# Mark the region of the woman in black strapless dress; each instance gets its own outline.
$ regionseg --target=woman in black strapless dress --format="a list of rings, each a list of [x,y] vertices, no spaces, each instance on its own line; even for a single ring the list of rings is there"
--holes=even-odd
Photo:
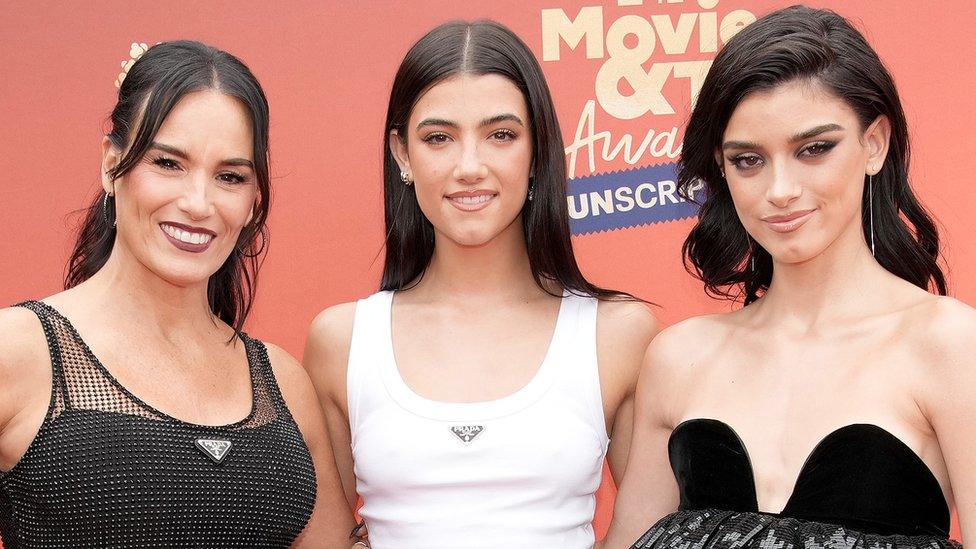
[[[947,297],[935,224],[915,198],[908,181],[908,126],[891,76],[863,36],[842,17],[829,11],[795,7],[769,14],[743,29],[719,53],[705,80],[687,129],[678,180],[684,193],[705,196],[698,221],[682,248],[687,262],[713,295],[744,301],[744,307],[727,314],[693,318],[663,331],[648,349],[637,393],[634,441],[605,548],[757,548],[774,549],[950,547],[950,502],[955,501],[964,537],[976,531],[976,372],[970,341],[976,330],[976,310]]]

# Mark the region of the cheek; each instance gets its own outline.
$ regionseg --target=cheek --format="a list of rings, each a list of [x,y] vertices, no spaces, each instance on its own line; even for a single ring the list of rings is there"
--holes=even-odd
[[[742,183],[730,181],[729,185],[729,189],[735,209],[741,222],[748,227],[752,223],[754,219],[762,215],[760,211],[764,198],[764,193],[761,185],[750,182]]]
[[[258,193],[256,187],[252,186],[248,189],[230,190],[219,190],[215,202],[216,208],[230,232],[237,232],[248,223],[254,209]]]

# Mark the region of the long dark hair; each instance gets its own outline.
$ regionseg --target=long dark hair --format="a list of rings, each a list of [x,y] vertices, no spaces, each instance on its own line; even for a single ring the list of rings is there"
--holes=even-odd
[[[108,136],[114,146],[124,153],[120,161],[108,174],[114,181],[128,173],[145,155],[162,123],[180,99],[191,92],[212,89],[237,99],[245,106],[250,116],[253,135],[253,162],[260,198],[255,208],[253,220],[242,230],[232,253],[208,282],[208,300],[213,314],[240,332],[252,306],[259,268],[267,240],[266,221],[270,205],[270,185],[268,151],[269,108],[265,95],[258,81],[245,64],[231,54],[195,41],[170,41],[153,46],[132,65],[120,87],[117,103],[111,115],[112,129]],[[86,280],[103,267],[112,252],[116,231],[110,220],[115,216],[114,201],[99,193],[88,208],[69,262],[64,285],[69,289]]]
[[[710,295],[751,303],[769,288],[773,269],[772,258],[747,233],[738,219],[727,184],[714,160],[727,124],[738,103],[748,94],[799,79],[809,79],[821,84],[852,107],[864,129],[883,114],[891,123],[890,147],[881,171],[873,179],[875,258],[887,271],[924,289],[946,294],[946,279],[939,265],[939,236],[934,222],[913,194],[908,178],[910,153],[907,123],[893,79],[865,38],[845,19],[832,11],[794,6],[765,15],[732,38],[718,54],[704,82],[687,127],[678,172],[679,191],[688,199],[703,182],[706,190],[696,225],[682,246],[686,267],[701,279]],[[869,203],[869,187],[866,176],[862,204],[862,224],[865,238],[870,240],[871,224],[867,210]]]
[[[443,24],[430,31],[409,50],[400,66],[393,83],[387,115],[384,138],[388,139],[391,130],[396,130],[400,136],[406,136],[409,116],[420,95],[435,84],[457,74],[495,74],[503,76],[518,87],[526,100],[533,137],[533,200],[525,203],[522,212],[522,222],[532,274],[538,286],[549,294],[558,295],[554,289],[604,299],[628,296],[624,293],[600,288],[587,281],[578,267],[571,243],[566,195],[566,175],[564,147],[550,92],[539,64],[527,46],[509,29],[493,21],[480,20],[475,22],[456,21]],[[385,260],[381,290],[403,290],[424,274],[432,257],[435,243],[433,226],[420,209],[413,186],[405,185],[400,178],[400,170],[389,148],[385,145],[384,164],[385,218],[387,232]]]

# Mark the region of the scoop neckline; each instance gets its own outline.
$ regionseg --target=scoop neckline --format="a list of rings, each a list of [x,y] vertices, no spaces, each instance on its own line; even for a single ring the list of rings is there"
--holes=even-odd
[[[146,402],[132,392],[114,376],[91,349],[87,343],[81,336],[69,318],[47,303],[39,300],[34,301],[58,319],[62,320],[70,335],[81,348],[85,355],[104,376],[125,396],[147,411],[166,421],[192,428],[208,430],[228,430],[236,428],[251,421],[257,412],[256,365],[251,350],[251,338],[241,331],[237,336],[244,346],[245,355],[249,375],[251,395],[250,400],[250,410],[244,418],[227,424],[211,425],[192,422],[175,417]]]
[[[380,373],[387,391],[397,404],[416,415],[437,420],[454,422],[478,421],[499,418],[519,412],[539,400],[551,387],[554,377],[554,369],[564,345],[573,306],[578,306],[567,293],[562,298],[545,355],[531,379],[524,385],[510,394],[495,399],[471,402],[450,402],[431,399],[417,393],[404,381],[397,364],[392,335],[392,309],[395,291],[386,291],[381,293],[382,348]]]

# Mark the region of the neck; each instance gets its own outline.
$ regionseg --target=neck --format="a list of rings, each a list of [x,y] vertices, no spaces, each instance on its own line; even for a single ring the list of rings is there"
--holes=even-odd
[[[516,219],[510,226],[490,241],[478,246],[463,246],[438,233],[435,236],[435,249],[430,263],[422,278],[412,291],[424,299],[435,300],[486,300],[512,299],[523,300],[542,293],[533,279],[520,217]]]
[[[180,335],[212,333],[219,324],[210,310],[207,295],[207,279],[192,285],[182,286],[168,282],[150,270],[116,242],[112,252],[105,265],[83,284],[93,314],[104,317],[108,315],[133,327],[141,327],[161,335],[166,339],[177,339]]]
[[[840,320],[859,317],[884,304],[878,299],[896,277],[884,269],[874,258],[860,231],[860,224],[854,223],[852,228],[832,243],[820,254],[806,261],[798,263],[785,263],[774,260],[772,281],[768,290],[759,302],[761,314],[779,324],[792,325],[806,331],[819,326],[827,327]]]

